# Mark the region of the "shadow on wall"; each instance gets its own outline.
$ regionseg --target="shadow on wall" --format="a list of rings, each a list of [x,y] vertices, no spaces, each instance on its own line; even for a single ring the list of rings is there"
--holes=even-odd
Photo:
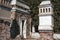
[[[4,20],[0,18],[0,23],[4,23],[6,25],[10,26],[10,22],[8,21],[4,21]]]
[[[21,34],[20,33],[19,29],[20,31],[19,26],[16,20],[17,19],[14,19],[11,26],[10,31],[10,35],[12,39],[15,39],[17,35]]]
[[[19,30],[21,30],[19,29],[19,26],[16,20],[16,19],[14,19],[11,26],[11,28],[9,27],[10,26],[10,22],[9,21],[5,21],[4,20],[0,18],[0,32],[2,32],[2,30],[6,30],[6,33],[8,33],[9,32],[8,37],[10,35],[10,38],[15,39],[18,34],[20,34],[20,31]],[[2,29],[2,24],[6,25],[4,27],[5,29]],[[8,29],[6,29],[7,27]],[[9,29],[11,29],[9,30]]]
[[[0,23],[3,23],[4,21],[4,20],[0,18]]]

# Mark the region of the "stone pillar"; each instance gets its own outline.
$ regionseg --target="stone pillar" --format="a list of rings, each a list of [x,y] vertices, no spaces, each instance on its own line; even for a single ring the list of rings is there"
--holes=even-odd
[[[26,27],[27,23],[26,25],[27,20],[25,18],[24,22],[23,31],[23,37],[26,38],[26,32],[27,28],[26,30],[27,25]]]
[[[25,30],[26,26],[26,22],[25,17],[26,16],[20,15],[19,19],[20,31],[20,35],[22,39],[26,37],[24,37],[25,35],[24,34],[26,33],[23,33],[27,30]],[[24,21],[24,24],[21,22]]]
[[[26,32],[26,36],[27,40],[32,37],[31,36],[30,34],[31,32],[31,16],[29,14],[27,17],[27,26],[26,30],[27,28]]]
[[[20,16],[19,20],[20,30],[20,35],[22,35],[22,20]]]
[[[33,34],[35,32],[35,28],[33,24],[32,30]]]
[[[46,1],[42,1],[40,5],[39,6],[39,27],[40,39],[38,40],[53,40],[53,29],[54,25],[53,21],[54,19],[52,15],[53,15],[53,8],[51,2],[52,1],[47,0]],[[42,12],[40,11],[45,10]],[[47,10],[48,9],[50,10]],[[44,11],[45,11],[45,12],[44,13]]]

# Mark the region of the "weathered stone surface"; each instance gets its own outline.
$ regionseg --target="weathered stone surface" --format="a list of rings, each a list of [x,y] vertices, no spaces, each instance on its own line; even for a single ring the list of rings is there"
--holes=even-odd
[[[29,15],[27,15],[27,30],[25,31],[27,31],[26,35],[27,33],[27,38],[30,38],[32,36],[30,35],[31,29],[31,16]]]
[[[51,32],[40,32],[40,40],[53,40],[53,33]]]
[[[1,24],[1,28],[3,29],[0,29],[1,30],[0,35],[0,40],[4,40],[5,39],[6,40],[5,35],[6,37],[6,31],[3,24]]]

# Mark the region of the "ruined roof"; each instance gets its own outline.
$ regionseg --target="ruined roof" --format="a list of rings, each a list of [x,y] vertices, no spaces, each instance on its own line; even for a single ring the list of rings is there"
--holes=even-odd
[[[30,8],[27,4],[27,3],[22,0],[12,0],[11,3],[11,5],[16,5],[16,10],[23,11],[21,12],[29,13]],[[13,9],[13,8],[12,7],[12,9]]]
[[[48,7],[52,6],[53,8],[53,6],[50,0],[44,0],[46,1],[42,1],[39,5],[38,7],[41,7],[39,8],[44,7]]]
[[[47,1],[49,0],[45,1],[42,1],[40,5],[51,4],[51,1]]]
[[[27,9],[31,9],[30,8],[27,4],[27,3],[21,0],[12,0],[11,3],[11,5],[16,5]]]

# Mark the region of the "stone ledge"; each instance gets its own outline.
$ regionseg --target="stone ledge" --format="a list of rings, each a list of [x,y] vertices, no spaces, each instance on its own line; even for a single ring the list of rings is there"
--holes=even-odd
[[[60,39],[60,34],[53,34],[53,38],[56,39]]]

